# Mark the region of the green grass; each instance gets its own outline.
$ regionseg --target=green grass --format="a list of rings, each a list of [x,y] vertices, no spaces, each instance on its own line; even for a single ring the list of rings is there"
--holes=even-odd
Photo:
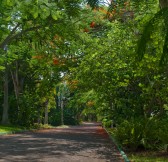
[[[69,128],[71,126],[65,125],[61,125],[59,126],[55,127],[57,128]]]
[[[131,162],[168,162],[168,153],[164,153],[152,152],[142,152],[140,153],[129,153],[127,154],[128,158]]]
[[[22,127],[9,125],[9,126],[0,125],[0,134],[12,133],[13,132],[18,132],[26,130],[41,129],[56,128],[54,127],[49,125],[35,124],[33,124],[35,125],[29,128],[26,128]]]
[[[32,129],[44,129],[55,128],[55,127],[48,124],[43,124],[33,123],[35,124],[31,127],[29,128]]]
[[[24,129],[14,126],[4,126],[0,125],[0,134],[13,132],[16,131],[20,131]]]

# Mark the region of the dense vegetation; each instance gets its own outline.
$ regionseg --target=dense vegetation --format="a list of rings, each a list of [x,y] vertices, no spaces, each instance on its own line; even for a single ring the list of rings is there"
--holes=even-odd
[[[159,149],[167,151],[168,147],[168,81],[167,72],[168,64],[167,60],[168,44],[168,31],[167,27],[168,3],[166,0],[142,0],[138,2],[134,0],[106,1],[98,1],[64,0],[60,1],[46,0],[40,0],[36,1],[30,0],[25,1],[19,0],[1,0],[0,5],[0,81],[2,86],[0,88],[0,118],[3,124],[14,124],[29,127],[37,123],[57,125],[64,124],[77,124],[82,120],[93,120],[102,121],[106,127],[116,126],[111,133],[124,148],[135,150],[139,148],[152,149]]]

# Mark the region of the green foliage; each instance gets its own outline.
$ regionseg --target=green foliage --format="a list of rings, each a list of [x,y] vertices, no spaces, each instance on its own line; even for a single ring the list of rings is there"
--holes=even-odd
[[[52,126],[57,126],[61,125],[61,113],[59,109],[51,109],[51,111],[49,113],[49,124],[54,125]],[[75,114],[73,114],[73,112],[67,108],[64,108],[64,113],[63,111],[64,117],[64,124],[67,125],[75,125],[79,124],[79,121],[75,118]]]
[[[59,108],[55,106],[59,102],[55,98],[59,96],[55,91],[57,84],[63,81],[68,87],[64,92],[70,95],[66,95],[66,105],[64,109],[64,120],[65,124],[70,125],[78,124],[80,120],[85,119],[91,120],[95,119],[102,120],[105,127],[110,127],[112,123],[118,125],[114,133],[120,144],[128,148],[136,149],[142,146],[147,149],[160,148],[167,147],[167,123],[165,119],[168,102],[167,94],[168,92],[167,63],[166,59],[167,55],[167,21],[167,8],[162,7],[159,11],[157,0],[139,1],[132,0],[128,1],[113,1],[107,6],[103,6],[104,1],[92,0],[88,2],[94,10],[84,4],[87,1],[74,0],[53,1],[41,0],[36,1],[32,0],[25,1],[17,0],[5,0],[0,2],[0,22],[0,74],[1,85],[3,85],[4,67],[6,62],[9,69],[9,101],[10,105],[9,114],[10,122],[28,127],[33,126],[37,128],[41,128],[45,114],[49,113],[49,123],[53,125],[61,125],[61,113]],[[3,88],[0,88],[0,103],[3,103]],[[164,66],[160,67],[158,66],[160,62],[165,62]],[[137,63],[137,54],[141,61]],[[2,114],[2,107],[0,107],[0,114]]]
[[[167,119],[168,118],[164,119],[159,122],[159,126],[160,126],[158,129],[158,138],[161,143],[159,147],[157,148],[163,150],[167,152],[168,152],[168,124],[166,123],[168,123]]]
[[[56,85],[60,80],[60,73],[67,71],[68,67],[66,66],[58,65],[58,66],[53,63],[55,58],[60,58],[61,65],[73,53],[70,53],[70,47],[67,48],[66,42],[73,45],[73,50],[76,51],[77,45],[74,40],[74,37],[78,36],[79,31],[72,18],[77,19],[81,11],[81,1],[76,0],[50,1],[39,0],[37,1],[5,0],[0,3],[0,15],[5,15],[0,17],[0,47],[1,51],[0,62],[0,70],[3,74],[4,67],[3,63],[7,62],[9,69],[9,74],[10,90],[9,95],[10,101],[9,110],[10,122],[24,125],[28,127],[38,120],[42,122],[44,114],[45,104],[46,100],[49,100],[48,105],[48,112],[55,106],[54,91]],[[56,37],[60,37],[58,41]],[[7,48],[7,52],[3,51]],[[2,115],[1,110],[0,113]]]
[[[168,134],[167,136],[168,131],[167,126],[168,126],[167,121],[163,120],[158,120],[154,118],[152,119],[142,119],[144,118],[138,119],[136,117],[136,119],[128,121],[124,121],[112,131],[113,136],[114,136],[119,143],[121,145],[126,149],[136,150],[140,148],[151,149],[160,149],[164,150],[164,146],[167,146],[168,141],[167,140]],[[166,148],[165,152],[167,150]]]
[[[167,162],[167,155],[161,152],[155,151],[145,151],[143,152],[127,153],[127,155],[129,159],[129,160],[139,162],[143,162],[141,161],[146,162],[155,162],[153,161],[158,162]]]
[[[44,129],[53,128],[51,125],[45,124],[44,125],[42,124],[35,123],[29,128],[34,129]]]
[[[156,47],[158,48],[162,48],[161,51],[162,53],[160,59],[160,65],[163,64],[167,64],[167,50],[168,52],[167,46],[167,42],[168,38],[167,33],[167,23],[168,17],[167,19],[168,10],[167,8],[163,8],[155,14],[146,24],[142,33],[142,35],[140,39],[139,40],[137,52],[138,56],[140,59],[141,60],[144,56],[145,53],[148,52],[149,47],[148,45],[152,38],[151,34],[152,35],[154,33],[159,33],[163,35],[164,39],[162,37],[162,40],[161,47]],[[154,43],[150,46],[154,46],[156,39],[153,39]],[[159,26],[158,30],[153,30],[157,27],[155,26]],[[153,51],[151,54],[153,55]],[[164,44],[163,42],[164,40]],[[162,34],[163,33],[165,34]]]
[[[30,127],[35,122],[37,118],[37,112],[36,97],[31,94],[27,94],[25,93],[24,95],[20,97],[19,102],[19,109],[16,109],[17,107],[15,100],[15,96],[11,97],[10,102],[11,105],[9,114],[11,122],[12,123],[22,126]],[[33,103],[35,104],[32,104]]]
[[[141,122],[144,120],[140,120],[136,119],[137,120],[130,121],[126,121],[126,120],[123,122],[114,130],[114,134],[115,138],[120,144],[121,145],[129,149],[131,149],[136,150],[141,143],[143,132],[142,132],[144,124]]]
[[[113,121],[112,120],[104,119],[102,121],[102,126],[106,128],[111,128],[113,123]]]

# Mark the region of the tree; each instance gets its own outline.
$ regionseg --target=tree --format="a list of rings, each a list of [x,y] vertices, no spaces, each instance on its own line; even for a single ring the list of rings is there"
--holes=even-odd
[[[2,120],[2,124],[9,124],[10,123],[9,120],[8,111],[9,107],[8,98],[8,81],[9,69],[7,64],[7,62],[5,66],[4,79],[4,96],[3,111]]]
[[[162,53],[160,57],[160,65],[163,64],[167,64],[167,28],[167,16],[168,8],[167,10],[168,5],[168,1],[166,0],[161,0],[152,2],[160,6],[160,10],[159,8],[158,11],[153,14],[151,18],[147,21],[143,31],[142,34],[141,39],[139,39],[137,51],[138,56],[140,60],[142,59],[145,54],[148,50],[147,45],[148,47],[148,44],[151,40],[151,34],[152,35],[158,33],[160,33],[164,39],[164,41],[162,38],[162,42],[160,39],[160,43],[162,44],[162,47],[155,47],[153,48],[157,48],[162,51]],[[156,29],[159,24],[158,30],[154,30]],[[151,3],[147,1],[143,3]],[[154,41],[155,41],[155,37],[154,39],[152,39]],[[135,4],[137,3],[135,2],[134,2]]]
[[[167,10],[166,3],[161,3],[164,1],[160,1],[161,9],[159,9],[159,1],[131,1],[131,8],[134,12],[134,19],[129,19],[126,21],[121,21],[117,15],[115,21],[110,21],[111,27],[105,29],[102,35],[94,34],[87,32],[90,45],[85,47],[85,54],[78,67],[71,70],[71,76],[74,80],[78,80],[78,92],[73,102],[80,103],[78,99],[82,94],[93,89],[98,97],[99,105],[96,105],[96,109],[102,116],[108,120],[113,120],[117,126],[114,133],[116,133],[118,140],[126,147],[135,149],[141,146],[148,148],[154,148],[158,147],[157,140],[161,142],[162,147],[165,147],[167,142],[164,139],[168,138],[166,134],[167,130],[164,126],[161,129],[159,123],[160,121],[163,125],[167,125],[167,69],[167,63],[165,60],[165,65],[161,67],[158,66],[160,58],[165,58],[164,54],[166,55],[167,44],[165,39],[167,34],[167,19],[166,21]],[[144,59],[139,62],[136,60],[137,52],[137,42],[140,42],[138,48],[143,54]],[[156,136],[151,139],[151,131]],[[144,131],[140,131],[143,127]],[[160,129],[162,133],[158,133]],[[160,28],[153,28],[157,26]],[[83,110],[87,110],[84,107]]]
[[[60,2],[46,1],[41,0],[39,1],[31,1],[33,0],[25,1],[16,0],[8,1],[5,0],[0,2],[1,9],[0,14],[1,25],[0,40],[0,44],[1,52],[7,45],[11,53],[15,52],[13,49],[17,47],[20,42],[25,42],[29,46],[31,46],[37,42],[36,45],[42,44],[38,39],[46,39],[51,40],[54,34],[67,31],[65,24],[68,23],[72,25],[72,21],[71,23],[70,17],[76,16],[76,15],[81,7],[80,5],[80,1],[76,0]],[[19,94],[21,91],[21,86],[19,80],[20,77],[18,73],[18,66],[19,66],[17,58],[15,61],[13,58],[12,64],[16,66],[12,70],[8,69],[11,73],[13,81],[15,92],[16,100],[19,100]],[[8,123],[7,118],[3,116],[3,123]],[[8,107],[4,105],[4,112],[7,112]],[[7,87],[4,95],[8,97],[7,91]],[[14,55],[19,57],[19,53],[15,53]],[[58,26],[62,26],[58,32]],[[8,85],[7,78],[5,84]],[[9,60],[8,62],[9,66],[11,63]],[[3,59],[2,54],[0,59]],[[33,10],[29,10],[30,7]],[[8,103],[5,100],[4,103]],[[19,102],[17,104],[19,107]],[[3,113],[6,114],[8,113]]]
[[[166,0],[159,0],[159,5],[161,9],[168,7],[168,1]]]

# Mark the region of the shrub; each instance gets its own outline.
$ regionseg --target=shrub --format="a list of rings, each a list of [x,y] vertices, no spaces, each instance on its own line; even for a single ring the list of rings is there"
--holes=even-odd
[[[53,128],[51,125],[45,124],[44,125],[40,123],[41,124],[36,123],[35,122],[31,128],[34,129],[43,129],[47,128],[45,129],[49,128]]]
[[[144,127],[142,131],[143,132],[142,141],[142,145],[147,149],[156,149],[158,145],[160,142],[158,137],[158,133],[159,125],[158,120],[157,120],[153,118],[149,119],[151,118],[145,120],[144,118],[145,122]]]
[[[161,145],[162,146],[157,148],[162,148],[162,150],[164,150],[168,152],[168,120],[163,119],[162,121],[159,121],[158,138],[161,144]]]
[[[165,120],[161,120],[153,118],[148,118],[150,119],[141,118],[143,119],[135,119],[128,121],[126,120],[121,123],[117,128],[113,129],[112,133],[114,137],[120,145],[121,146],[128,149],[135,150],[139,148],[140,147],[142,147],[146,149],[158,149],[162,148],[166,150],[168,149],[168,122]]]
[[[102,120],[102,123],[103,127],[110,128],[111,127],[113,122],[111,121],[113,120],[106,119],[106,118]]]
[[[129,121],[126,120],[124,121],[116,128],[115,128],[113,133],[115,137],[115,138],[119,143],[121,145],[124,147],[127,147],[127,149],[131,149],[135,150],[141,145],[142,133],[143,128],[143,124],[142,120],[140,123],[138,120],[135,120]]]

